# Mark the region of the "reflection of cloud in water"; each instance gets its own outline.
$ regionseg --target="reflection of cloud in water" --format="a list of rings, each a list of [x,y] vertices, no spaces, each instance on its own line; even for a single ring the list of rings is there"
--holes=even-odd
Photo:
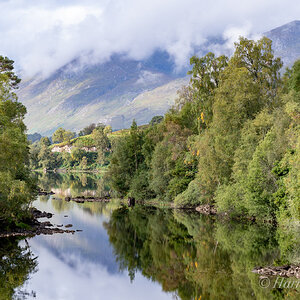
[[[49,300],[58,299],[87,299],[91,300],[96,299],[152,299],[172,299],[172,294],[162,293],[160,285],[145,278],[140,274],[136,274],[134,282],[130,283],[129,277],[124,273],[110,274],[105,267],[87,261],[83,258],[74,254],[67,257],[72,263],[68,264],[58,258],[48,249],[38,243],[32,246],[32,250],[39,255],[38,261],[39,265],[39,270],[38,274],[34,274],[25,287],[28,290],[32,290],[36,291],[37,299]],[[75,270],[71,265],[76,266]]]
[[[83,196],[87,197],[90,196],[96,196],[96,190],[86,190],[78,192],[79,191],[74,191],[70,188],[66,189],[58,188],[51,188],[51,189],[55,194],[57,197],[62,198],[68,197]]]
[[[115,258],[112,252],[112,248],[108,241],[106,237],[102,237],[97,234],[93,240],[90,235],[85,236],[80,233],[77,233],[73,235],[67,234],[50,236],[44,236],[38,237],[31,239],[29,243],[33,250],[36,255],[40,255],[37,253],[35,253],[35,249],[39,249],[40,247],[45,248],[61,261],[75,268],[77,267],[74,261],[70,260],[70,257],[76,257],[82,260],[87,262],[96,264],[106,268],[108,272],[113,273],[118,273],[118,266],[115,260]]]
[[[109,219],[100,215],[91,215],[76,205],[72,205],[72,210],[67,211],[68,218],[64,217],[65,212],[62,214],[56,213],[50,221],[54,224],[63,224],[65,225],[69,223],[73,224],[73,229],[80,229],[84,232],[77,232],[74,234],[57,234],[50,236],[38,236],[30,240],[30,245],[37,247],[41,245],[50,251],[61,260],[65,260],[65,254],[69,255],[74,254],[79,257],[83,257],[84,260],[105,266],[109,272],[114,273],[118,272],[118,268],[112,251],[112,246],[110,245],[106,231],[103,227],[103,222]],[[40,206],[37,208],[48,211],[50,209],[43,203],[36,203]],[[47,205],[51,205],[51,203],[47,203]]]
[[[103,222],[108,222],[111,210],[117,207],[116,203],[105,204],[101,203],[88,203],[80,204],[58,200],[54,200],[52,196],[47,196],[50,201],[35,201],[34,206],[40,210],[55,213],[49,221],[53,224],[72,224],[74,230],[79,229],[84,231],[73,234],[55,234],[51,236],[39,236],[29,239],[29,243],[34,254],[38,256],[38,271],[24,287],[24,289],[37,291],[37,299],[47,300],[74,299],[161,299],[169,299],[173,295],[162,292],[160,285],[150,281],[137,272],[134,282],[130,284],[130,279],[126,272],[120,272],[119,267],[106,231],[103,226]],[[69,184],[64,187],[56,183],[57,192],[68,190]],[[79,191],[83,193],[89,189],[85,188]],[[46,189],[54,186],[49,184]],[[41,219],[41,221],[48,221],[48,219]]]
[[[74,219],[72,225],[78,222],[83,226],[89,224],[93,226],[101,227],[101,225],[104,221],[108,221],[109,217],[109,213],[111,209],[104,209],[107,207],[111,207],[110,203],[106,204],[99,202],[82,203],[68,202],[60,200],[56,200],[51,196],[52,201],[48,202],[43,202],[38,201],[34,202],[34,206],[40,210],[44,210],[53,213],[54,215],[51,219],[51,223],[56,224],[60,224],[64,223],[72,218]],[[68,215],[69,219],[65,219],[63,215]],[[82,229],[77,226],[77,229]]]

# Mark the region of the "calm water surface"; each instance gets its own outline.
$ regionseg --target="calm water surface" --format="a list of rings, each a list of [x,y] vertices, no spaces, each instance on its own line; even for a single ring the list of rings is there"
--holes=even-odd
[[[227,299],[300,299],[299,290],[273,288],[275,279],[270,278],[270,286],[266,288],[261,286],[259,276],[251,272],[254,266],[269,265],[295,259],[298,250],[294,248],[298,237],[291,234],[288,239],[278,239],[278,229],[269,226],[245,225],[217,220],[194,213],[137,206],[129,209],[121,206],[116,202],[106,204],[98,203],[89,203],[79,204],[62,200],[67,195],[102,195],[107,193],[107,188],[101,177],[82,175],[43,175],[40,179],[40,184],[46,189],[55,191],[55,196],[41,196],[34,204],[39,210],[55,213],[50,222],[56,225],[72,224],[74,230],[83,230],[74,234],[57,234],[50,236],[43,235],[19,241],[14,239],[0,240],[0,299],[56,299]]]

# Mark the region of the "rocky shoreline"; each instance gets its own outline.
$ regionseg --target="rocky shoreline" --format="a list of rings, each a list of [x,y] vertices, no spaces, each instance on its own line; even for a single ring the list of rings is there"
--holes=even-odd
[[[107,197],[86,197],[83,196],[79,197],[73,197],[75,198],[69,197],[65,197],[65,201],[70,202],[68,201],[73,201],[77,203],[92,202],[105,202],[103,203],[110,202],[111,200],[111,198]]]
[[[50,218],[54,215],[46,212],[42,212],[34,208],[32,210],[31,208],[32,219],[28,225],[30,227],[29,229],[25,228],[16,228],[10,231],[4,232],[0,232],[0,238],[14,237],[19,236],[33,236],[42,234],[51,235],[57,233],[70,233],[74,234],[76,230],[67,230],[56,227],[48,221],[41,222],[37,220],[40,218]]]
[[[271,276],[290,277],[295,277],[298,279],[300,279],[300,265],[285,265],[285,266],[265,267],[257,267],[252,270],[253,273],[256,273],[260,275],[267,276]]]

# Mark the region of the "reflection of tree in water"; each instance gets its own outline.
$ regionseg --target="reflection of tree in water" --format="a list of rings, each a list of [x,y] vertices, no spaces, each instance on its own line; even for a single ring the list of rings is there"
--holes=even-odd
[[[60,185],[63,181],[63,179],[61,175],[57,173],[44,173],[36,172],[35,174],[38,180],[38,184],[41,189],[46,191],[50,191],[51,189],[52,188]]]
[[[137,270],[142,271],[143,275],[147,277],[160,282],[165,291],[178,291],[178,294],[184,299],[190,299],[189,295],[193,295],[192,286],[185,276],[185,264],[183,260],[183,255],[188,254],[193,257],[195,252],[193,245],[192,238],[188,233],[185,227],[176,221],[169,210],[159,210],[148,208],[135,207],[133,210],[122,208],[113,212],[110,221],[104,224],[110,237],[110,241],[114,247],[117,259],[122,270],[127,269],[132,280],[134,279],[134,275]]]
[[[116,200],[111,200],[111,201],[107,203],[99,202],[95,202],[85,203],[79,204],[79,207],[83,209],[86,212],[91,215],[103,215],[107,217],[110,217],[112,212],[117,209],[121,207],[119,200],[114,199]]]
[[[108,182],[106,177],[95,173],[85,173],[81,172],[75,173],[55,173],[51,172],[49,173],[37,173],[39,185],[41,188],[48,191],[53,190],[59,198],[63,198],[67,196],[73,196],[71,197],[82,196],[96,196],[100,197],[107,196],[109,193],[110,189],[107,182]]]
[[[72,202],[62,201],[63,200],[52,199],[51,204],[55,211],[60,212],[71,210],[75,207],[76,203]]]
[[[40,195],[39,198],[41,202],[48,202],[49,198],[50,200],[50,195]]]
[[[36,258],[34,258],[27,243],[22,247],[18,245],[18,240],[9,238],[9,239],[0,238],[0,299],[25,299],[29,295],[34,296],[34,292],[27,293],[27,292],[21,290],[22,285],[28,280],[30,274],[34,273],[36,271],[37,263]]]
[[[128,270],[130,276],[133,281],[135,272],[140,271],[147,277],[159,282],[165,291],[175,291],[181,299],[232,299],[299,299],[299,294],[296,290],[264,289],[259,286],[259,276],[251,272],[253,268],[260,265],[265,266],[280,263],[282,249],[278,243],[277,237],[278,229],[265,225],[248,225],[214,220],[210,217],[176,211],[153,209],[136,206],[133,210],[122,208],[114,211],[109,222],[105,224],[110,240],[115,250],[116,257],[122,270]]]

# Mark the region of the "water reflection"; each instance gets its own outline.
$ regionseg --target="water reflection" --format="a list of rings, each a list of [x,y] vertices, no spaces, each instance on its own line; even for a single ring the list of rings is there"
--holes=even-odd
[[[101,177],[85,175],[86,179],[82,180],[82,175],[43,175],[39,177],[45,190],[56,189],[60,195],[42,197],[34,203],[37,208],[54,213],[52,223],[59,225],[73,224],[73,229],[83,231],[70,234],[47,236],[38,236],[28,240],[30,252],[25,242],[11,242],[1,247],[0,299],[10,299],[15,295],[25,298],[32,298],[36,295],[36,299],[190,299],[299,299],[299,288],[285,289],[273,288],[275,278],[271,280],[269,288],[262,288],[259,283],[259,276],[251,272],[254,266],[279,265],[292,262],[299,262],[300,236],[298,231],[286,228],[287,232],[269,225],[248,225],[230,222],[189,212],[138,206],[131,208],[124,207],[117,201],[106,204],[100,203],[86,203],[80,204],[59,199],[66,191],[78,195],[95,191],[100,193],[106,189]],[[38,272],[36,267],[38,261]]]
[[[275,284],[275,278],[271,278],[269,288],[263,288],[259,283],[259,277],[250,271],[257,265],[273,265],[282,262],[280,245],[278,243],[278,229],[265,225],[249,225],[217,221],[209,217],[179,211],[152,209],[146,209],[139,206],[132,210],[124,208],[114,211],[109,221],[105,225],[121,268],[128,271],[132,281],[136,272],[141,271],[144,276],[160,283],[166,292],[174,291],[182,299],[299,299],[299,288],[287,289],[280,289]]]
[[[81,172],[83,173],[36,173],[40,187],[45,190],[48,191],[52,190],[55,194],[57,198],[63,199],[68,196],[74,197],[79,196],[92,196],[103,197],[109,195],[110,189],[106,177],[97,173],[87,173]],[[41,200],[45,201],[49,199],[49,196],[41,196]]]
[[[27,281],[30,275],[36,271],[37,262],[29,247],[27,243],[23,243],[23,246],[18,245],[18,240],[14,238],[1,238],[0,241],[0,299],[20,299],[25,298],[28,296],[35,296],[35,292],[31,291],[29,292],[21,288],[23,284]]]

